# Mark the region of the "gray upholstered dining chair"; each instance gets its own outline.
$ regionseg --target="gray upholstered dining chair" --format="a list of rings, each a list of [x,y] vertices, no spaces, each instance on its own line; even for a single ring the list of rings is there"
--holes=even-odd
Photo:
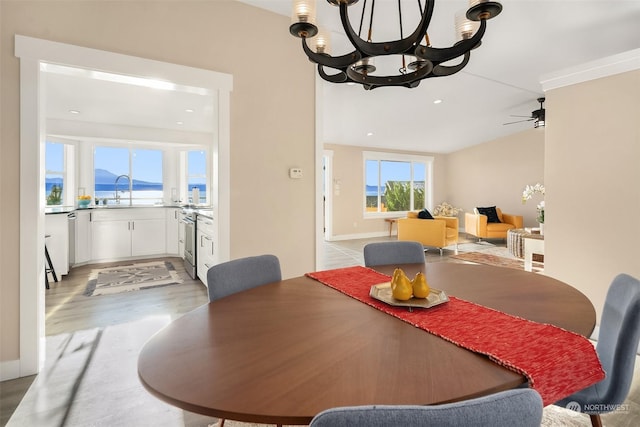
[[[381,265],[416,263],[425,263],[424,247],[421,243],[413,241],[391,241],[389,242],[380,242],[367,244],[364,248],[364,259],[366,267]]]
[[[236,293],[281,280],[281,270],[279,260],[275,255],[263,255],[241,258],[215,265],[207,270],[207,277],[209,301],[211,302]],[[224,427],[225,419],[220,419],[218,427]]]
[[[487,426],[498,427],[540,427],[543,411],[542,399],[538,393],[532,389],[523,388],[505,391],[474,399],[447,404],[426,406],[412,405],[382,405],[339,407],[326,410],[316,415],[308,427],[389,427],[393,426],[412,427],[457,427],[461,426],[470,427],[483,427]]]
[[[276,282],[281,280],[281,272],[279,260],[275,255],[261,255],[242,258],[215,265],[208,270],[207,275],[209,301],[214,301],[229,295],[266,284]]]
[[[626,274],[619,274],[613,280],[608,290],[602,314],[596,349],[607,378],[595,384],[555,403],[555,405],[577,410],[581,412],[590,414],[592,426],[602,426],[600,414],[613,411],[625,401],[630,389],[634,371],[634,366],[640,338],[640,280]]]

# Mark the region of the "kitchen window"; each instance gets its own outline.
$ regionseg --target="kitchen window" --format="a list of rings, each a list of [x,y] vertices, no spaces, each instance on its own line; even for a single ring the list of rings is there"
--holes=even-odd
[[[162,203],[164,198],[163,187],[163,154],[162,150],[101,146],[96,146],[94,152],[94,197],[104,205],[150,205]]]
[[[375,217],[398,216],[398,214],[413,210],[419,210],[432,205],[432,197],[433,185],[431,177],[432,173],[433,158],[428,156],[419,156],[377,152],[363,152],[365,182],[364,195],[364,217]]]
[[[74,203],[74,195],[72,189],[73,185],[68,172],[71,168],[67,166],[73,164],[73,152],[74,146],[69,144],[47,141],[45,145],[45,189],[46,205],[62,205],[72,206]]]
[[[207,152],[202,150],[187,151],[187,158],[186,177],[189,202],[196,204],[207,204],[208,199],[207,184]],[[192,200],[193,188],[199,188],[199,200]]]

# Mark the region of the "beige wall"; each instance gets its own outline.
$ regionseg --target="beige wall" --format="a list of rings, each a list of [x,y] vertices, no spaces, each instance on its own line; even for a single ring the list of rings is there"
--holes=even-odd
[[[545,273],[568,283],[582,291],[593,302],[599,317],[602,310],[607,289],[615,274],[624,272],[640,278],[640,251],[638,247],[640,232],[637,222],[640,209],[640,71],[629,72],[553,90],[547,93],[548,125],[546,131],[545,176],[546,189],[545,254]]]
[[[364,237],[389,234],[389,224],[381,218],[364,218],[363,211],[363,196],[362,192],[364,187],[363,151],[382,151],[378,149],[330,144],[325,144],[323,149],[333,151],[333,166],[332,175],[334,180],[340,180],[340,194],[336,196],[335,192],[331,195],[333,204],[332,219],[332,238],[339,239]],[[433,169],[434,185],[434,204],[439,204],[444,196],[446,161],[445,156],[426,153],[385,150],[390,152],[434,157]]]
[[[450,201],[454,206],[463,208],[465,212],[471,212],[475,207],[496,205],[505,213],[523,215],[526,226],[536,226],[536,205],[543,198],[536,196],[523,205],[521,201],[522,191],[527,184],[543,183],[544,171],[544,156],[545,132],[543,128],[535,129],[531,128],[521,132],[452,153],[447,156],[446,189]],[[464,228],[464,215],[460,214],[460,226]]]
[[[314,131],[315,112],[314,101],[315,76],[313,67],[300,51],[299,41],[288,35],[289,19],[233,1],[191,1],[169,2],[129,1],[2,1],[0,5],[1,80],[0,187],[1,212],[0,231],[0,313],[0,362],[15,360],[19,357],[19,255],[19,61],[14,56],[14,35],[18,34],[232,74],[234,86],[231,95],[231,182],[221,184],[231,186],[231,258],[268,252],[280,256],[284,277],[295,276],[313,270],[315,259],[314,184],[315,162]],[[292,180],[287,177],[288,168],[303,167],[304,179]]]

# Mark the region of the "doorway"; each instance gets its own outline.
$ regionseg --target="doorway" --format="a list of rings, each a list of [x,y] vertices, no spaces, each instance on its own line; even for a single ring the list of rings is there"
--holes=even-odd
[[[230,92],[232,88],[232,76],[225,74],[147,59],[16,35],[15,42],[15,52],[20,61],[20,195],[20,355],[18,373],[20,377],[38,373],[45,359],[44,348],[44,255],[42,249],[44,245],[44,149],[46,130],[45,104],[47,97],[41,68],[43,63],[51,63],[88,70],[97,70],[144,79],[160,76],[169,83],[178,87],[199,87],[216,93],[218,101],[218,128],[217,143],[212,149],[216,163],[215,173],[212,177],[212,201],[219,219],[220,260],[229,259],[229,211],[230,189],[228,185],[230,168]]]

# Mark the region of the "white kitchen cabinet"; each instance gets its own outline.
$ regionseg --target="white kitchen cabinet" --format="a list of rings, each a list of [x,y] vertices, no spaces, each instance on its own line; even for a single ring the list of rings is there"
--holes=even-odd
[[[146,256],[166,253],[166,231],[165,233],[166,221],[164,217],[160,219],[140,219],[131,221],[131,256]]]
[[[69,268],[69,221],[67,213],[58,213],[54,214],[49,214],[45,215],[45,235],[51,236],[45,239],[45,243],[56,273],[59,280],[64,275],[68,274]]]
[[[185,258],[186,231],[186,227],[185,218],[187,214],[181,210],[179,214],[179,220],[178,249],[178,253],[180,257]]]
[[[170,208],[166,210],[166,251],[168,255],[181,256],[179,241],[180,243],[180,221],[182,212],[182,208]]]
[[[197,274],[201,281],[207,286],[207,273],[210,267],[214,266],[215,260],[215,254],[214,235],[215,231],[214,220],[205,216],[197,215],[196,235],[197,255],[196,254],[197,268]]]
[[[101,260],[116,259],[131,256],[131,233],[128,220],[103,220],[95,221],[92,221],[92,258],[95,260]]]
[[[75,245],[74,249],[75,259],[71,261],[75,264],[81,264],[89,262],[92,258],[91,249],[91,234],[90,211],[86,210],[76,210],[75,231],[74,235],[75,241]]]
[[[96,261],[166,254],[166,221],[164,209],[156,208],[124,208],[117,209],[94,210],[91,215],[91,237],[92,259]]]

